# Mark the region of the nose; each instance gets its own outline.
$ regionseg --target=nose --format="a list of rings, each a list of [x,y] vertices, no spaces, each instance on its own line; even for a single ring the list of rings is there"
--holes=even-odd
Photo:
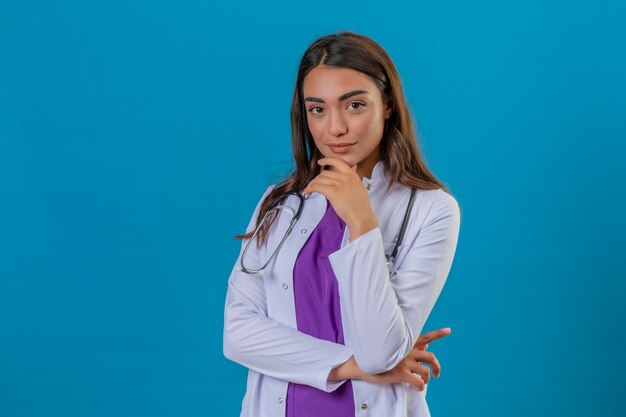
[[[346,123],[341,112],[330,112],[329,123],[328,130],[331,135],[335,136],[339,136],[346,133],[348,128]]]

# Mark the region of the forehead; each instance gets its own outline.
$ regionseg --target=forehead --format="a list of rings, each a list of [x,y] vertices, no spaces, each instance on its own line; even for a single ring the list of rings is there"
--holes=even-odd
[[[369,91],[371,95],[376,96],[376,92],[377,88],[373,81],[365,74],[355,70],[347,68],[334,68],[319,66],[312,69],[304,79],[302,88],[304,97],[311,96],[326,99],[335,99],[339,96],[348,91],[361,89]]]

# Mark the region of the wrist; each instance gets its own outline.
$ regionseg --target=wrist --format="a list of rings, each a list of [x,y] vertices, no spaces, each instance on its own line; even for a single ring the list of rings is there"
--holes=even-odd
[[[349,360],[337,367],[332,369],[329,374],[328,379],[329,381],[352,380],[357,380],[364,379],[367,375],[360,368],[355,359],[352,355]]]
[[[349,238],[349,242],[351,242],[363,235],[379,226],[375,215],[367,218],[351,223],[348,227],[350,233]]]

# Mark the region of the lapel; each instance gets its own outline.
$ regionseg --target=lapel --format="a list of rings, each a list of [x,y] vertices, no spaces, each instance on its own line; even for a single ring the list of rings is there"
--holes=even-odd
[[[264,283],[266,291],[268,316],[289,325],[293,328],[297,328],[293,290],[293,269],[299,252],[310,235],[322,219],[326,206],[326,200],[323,194],[314,192],[309,197],[304,199],[304,205],[300,218],[295,224],[289,235],[285,240],[274,260],[269,264],[264,275]],[[277,221],[276,227],[270,234],[268,241],[268,248],[276,248],[288,229],[292,216],[283,214],[289,211],[283,208]],[[297,212],[300,200],[294,195],[287,197],[284,204],[291,209],[293,213]],[[271,252],[266,254],[271,257]]]

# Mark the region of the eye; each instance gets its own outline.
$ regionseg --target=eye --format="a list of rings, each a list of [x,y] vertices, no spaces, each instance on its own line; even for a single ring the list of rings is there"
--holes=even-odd
[[[360,108],[365,106],[365,104],[358,102],[352,102],[347,106],[352,106],[352,109],[357,110]],[[357,107],[353,106],[356,105]]]
[[[320,114],[316,112],[315,113],[314,109],[318,109],[322,110],[322,108],[318,106],[315,106],[310,108],[309,107],[308,112],[309,112],[313,114]]]

